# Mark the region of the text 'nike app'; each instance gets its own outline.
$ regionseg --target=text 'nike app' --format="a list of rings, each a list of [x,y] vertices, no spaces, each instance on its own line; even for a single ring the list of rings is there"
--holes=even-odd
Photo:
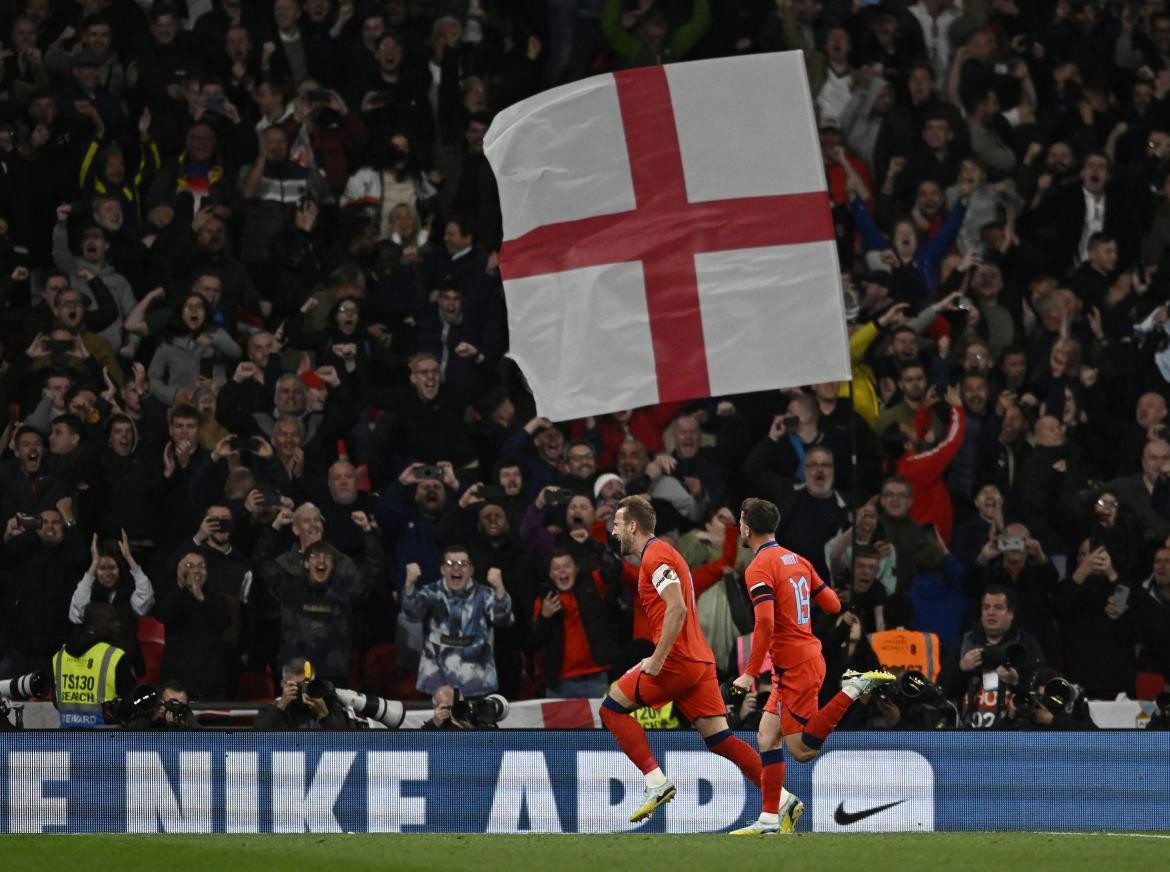
[[[813,798],[812,825],[814,832],[881,832],[932,831],[934,827],[934,771],[926,757],[911,751],[839,751],[826,754],[816,762],[812,775]]]

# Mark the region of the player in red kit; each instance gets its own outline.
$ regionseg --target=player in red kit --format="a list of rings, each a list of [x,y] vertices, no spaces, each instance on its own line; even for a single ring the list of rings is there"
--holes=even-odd
[[[733,735],[726,720],[726,707],[719,688],[712,653],[699,627],[692,581],[687,563],[670,544],[654,536],[656,515],[649,501],[640,496],[625,497],[614,514],[613,535],[624,553],[641,555],[638,594],[650,622],[656,647],[653,653],[625,673],[608,694],[600,710],[600,718],[625,753],[644,774],[646,786],[643,803],[630,818],[631,822],[641,821],[675,797],[676,789],[657,764],[642,726],[628,713],[641,706],[659,707],[672,700],[704,738],[708,750],[732,760],[753,784],[760,786],[760,758],[750,746]]]
[[[797,762],[811,761],[853,702],[860,696],[896,678],[888,672],[844,673],[841,690],[819,711],[817,701],[826,670],[819,640],[811,632],[812,603],[829,613],[838,613],[842,607],[836,593],[822,581],[808,561],[778,544],[774,538],[781,516],[774,503],[751,497],[742,503],[740,518],[741,537],[756,553],[744,576],[755,610],[755,626],[748,665],[732,686],[746,693],[758,675],[765,656],[770,652],[775,672],[770,696],[762,714],[758,736],[762,770],[762,811],[758,820],[732,835],[765,835],[780,832],[793,832],[804,803],[783,789],[785,767],[781,737]]]

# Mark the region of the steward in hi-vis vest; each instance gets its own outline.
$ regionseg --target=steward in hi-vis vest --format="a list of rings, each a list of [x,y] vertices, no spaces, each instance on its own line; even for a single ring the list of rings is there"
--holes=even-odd
[[[118,618],[113,606],[107,603],[91,602],[86,607],[84,624],[77,634],[54,655],[52,661],[56,706],[60,715],[60,727],[65,728],[94,728],[104,725],[103,704],[133,691],[135,680],[124,651],[106,641],[118,636]]]

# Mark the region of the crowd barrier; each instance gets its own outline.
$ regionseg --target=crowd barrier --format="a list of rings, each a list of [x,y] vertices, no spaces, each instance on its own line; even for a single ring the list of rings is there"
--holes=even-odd
[[[696,732],[653,732],[650,741],[663,767],[678,787],[678,798],[640,828],[627,823],[643,792],[640,775],[603,731],[519,730],[471,732],[246,733],[72,733],[42,730],[0,734],[0,829],[6,832],[204,833],[303,832],[704,832],[726,830],[758,815],[759,794],[726,759],[707,752]],[[1170,733],[1138,731],[1062,733],[836,733],[814,763],[788,765],[786,785],[805,800],[808,809],[798,829],[815,831],[1158,830],[1170,824]]]

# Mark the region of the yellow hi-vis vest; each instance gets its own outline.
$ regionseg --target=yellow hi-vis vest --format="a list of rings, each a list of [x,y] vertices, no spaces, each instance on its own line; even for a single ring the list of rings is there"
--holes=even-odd
[[[60,715],[60,727],[65,728],[93,728],[103,725],[102,704],[116,697],[116,669],[125,652],[119,648],[104,642],[98,642],[78,657],[71,656],[63,646],[53,657],[56,705]]]

